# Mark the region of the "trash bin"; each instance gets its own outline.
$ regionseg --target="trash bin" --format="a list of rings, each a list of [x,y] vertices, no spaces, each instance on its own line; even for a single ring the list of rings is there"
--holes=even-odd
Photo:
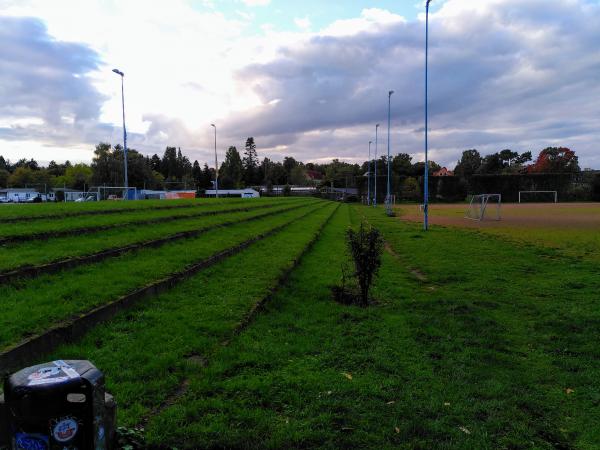
[[[7,378],[4,385],[4,413],[9,440],[15,450],[93,449],[98,450],[111,449],[114,437],[116,408],[111,396],[105,393],[104,374],[88,361],[78,360],[64,361],[60,360],[23,369]]]

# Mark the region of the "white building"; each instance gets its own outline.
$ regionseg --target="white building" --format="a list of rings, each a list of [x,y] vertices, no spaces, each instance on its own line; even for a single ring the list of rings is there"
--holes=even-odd
[[[260,196],[259,192],[255,190],[250,188],[245,189],[231,190],[223,189],[225,190],[219,189],[218,192],[219,197],[232,197],[253,198],[259,198]],[[216,190],[206,190],[205,195],[208,197],[215,197],[217,192]]]
[[[34,202],[35,199],[40,198],[36,201],[47,201],[46,195],[42,194],[33,188],[7,188],[5,189],[0,189],[0,202],[4,203],[8,202],[17,203],[21,203]]]

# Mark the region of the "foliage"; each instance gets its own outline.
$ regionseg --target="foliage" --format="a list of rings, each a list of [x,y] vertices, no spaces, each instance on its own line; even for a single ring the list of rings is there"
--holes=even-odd
[[[529,171],[532,173],[571,173],[580,172],[580,168],[578,162],[578,158],[572,150],[562,147],[550,147],[541,151],[534,165],[530,167]]]
[[[230,146],[226,153],[225,160],[221,166],[219,172],[219,187],[225,189],[234,189],[242,187],[243,175],[243,164],[239,152],[235,146]]]
[[[285,185],[283,188],[282,193],[284,197],[288,197],[291,196],[291,187],[289,185]]]
[[[384,245],[383,238],[379,230],[372,227],[368,227],[361,223],[359,230],[348,229],[346,234],[347,246],[353,261],[355,270],[354,275],[356,277],[360,292],[360,305],[367,306],[369,302],[369,292],[373,281],[381,265],[381,257]]]
[[[594,176],[592,184],[592,199],[595,201],[600,201],[600,173]]]
[[[259,164],[256,149],[256,145],[253,137],[249,137],[245,143],[244,157],[242,161],[243,169],[243,180],[246,186],[250,186],[260,184]]]
[[[417,201],[421,199],[421,191],[420,186],[416,178],[412,177],[407,177],[404,181],[402,185],[402,199],[412,201]]]

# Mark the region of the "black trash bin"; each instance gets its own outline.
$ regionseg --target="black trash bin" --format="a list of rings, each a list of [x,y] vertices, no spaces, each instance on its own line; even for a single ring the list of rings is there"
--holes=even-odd
[[[104,374],[88,361],[70,360],[68,361],[56,361],[27,368],[12,375],[5,380],[4,393],[4,406],[9,436],[13,449],[18,450],[90,449],[99,450],[111,449],[114,436],[115,405],[112,398],[105,393]]]

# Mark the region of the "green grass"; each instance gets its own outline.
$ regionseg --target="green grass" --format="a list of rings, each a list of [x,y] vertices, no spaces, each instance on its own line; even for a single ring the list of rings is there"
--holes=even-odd
[[[193,205],[187,208],[165,210],[147,209],[131,212],[125,212],[118,214],[72,217],[61,219],[48,219],[31,221],[24,223],[0,223],[0,239],[31,235],[39,233],[48,233],[82,229],[89,227],[125,225],[134,222],[155,220],[163,218],[167,219],[172,218],[184,219],[212,212],[219,212],[244,207],[253,208],[276,203],[278,200],[266,199],[256,199],[259,200],[246,203],[226,203],[208,204],[204,207],[198,208]]]
[[[479,449],[600,449],[600,280],[597,262],[581,251],[566,253],[568,235],[554,236],[560,247],[467,229],[434,227],[426,234],[419,225],[385,217],[383,209],[343,205],[285,284],[240,336],[232,332],[255,303],[265,297],[284,269],[290,266],[335,205],[325,205],[307,217],[157,297],[94,329],[79,343],[64,347],[49,357],[90,359],[107,374],[108,389],[118,397],[120,425],[133,426],[160,405],[166,406],[152,417],[146,429],[150,444],[182,448]],[[1,288],[0,342],[15,342],[28,332],[42,331],[49,324],[107,301],[196,260],[226,248],[317,207],[312,203],[299,210],[248,224],[235,225],[192,239],[31,281],[26,286]],[[363,216],[382,231],[389,247],[373,292],[378,303],[366,309],[339,305],[331,300],[330,287],[340,281],[341,265],[348,260],[343,237],[348,226],[357,226]],[[582,233],[573,229],[574,243]]]
[[[103,304],[183,269],[188,265],[196,262],[241,243],[259,234],[274,228],[315,209],[315,205],[311,205],[252,222],[238,224],[208,232],[198,237],[176,242],[159,248],[142,250],[98,263],[39,277],[25,282],[20,286],[0,286],[0,303],[2,307],[0,318],[0,350],[16,343],[26,336],[38,333],[58,322]]]
[[[294,260],[314,235],[320,225],[332,212],[336,205],[332,204],[318,210],[263,241],[254,244],[246,250],[202,272],[168,292],[127,313],[122,314],[110,323],[96,328],[81,343],[61,348],[55,353],[62,358],[89,358],[107,374],[108,386],[119,404],[119,423],[131,426],[139,422],[143,416],[157,407],[200,367],[197,362],[187,360],[185,356],[195,354],[209,359],[222,341],[230,337],[235,327],[252,306],[265,296],[282,272],[293,264]]]
[[[27,265],[39,265],[72,257],[86,255],[135,243],[158,239],[181,232],[193,230],[209,226],[256,216],[289,208],[297,204],[293,202],[278,201],[272,204],[272,208],[258,208],[254,207],[248,211],[204,216],[191,219],[180,219],[171,222],[154,224],[150,226],[131,225],[98,232],[43,240],[28,241],[5,246],[4,251],[0,253],[0,271],[6,271]],[[314,201],[310,200],[306,204]],[[301,202],[296,205],[301,206]]]
[[[188,395],[162,413],[148,426],[151,442],[193,448],[390,448],[433,449],[596,448],[600,438],[600,378],[599,361],[600,316],[596,292],[600,285],[595,265],[557,255],[550,249],[514,246],[493,237],[473,239],[473,232],[435,228],[426,235],[415,225],[400,224],[384,217],[383,212],[359,208],[382,231],[399,258],[386,253],[375,293],[379,304],[366,310],[332,303],[328,287],[338,281],[344,256],[343,230],[348,221],[337,217],[288,283],[251,328],[215,357],[209,366],[193,378]],[[418,267],[428,278],[427,282],[417,280],[410,271]]]
[[[67,202],[32,204],[0,204],[0,220],[5,219],[16,219],[29,218],[33,217],[37,219],[46,216],[53,216],[59,214],[67,215],[71,214],[75,215],[84,213],[95,212],[112,212],[133,209],[147,210],[164,208],[168,208],[174,206],[180,206],[184,207],[191,206],[214,205],[224,203],[230,203],[247,201],[247,199],[229,199],[164,200],[118,201],[87,202],[83,203]]]

